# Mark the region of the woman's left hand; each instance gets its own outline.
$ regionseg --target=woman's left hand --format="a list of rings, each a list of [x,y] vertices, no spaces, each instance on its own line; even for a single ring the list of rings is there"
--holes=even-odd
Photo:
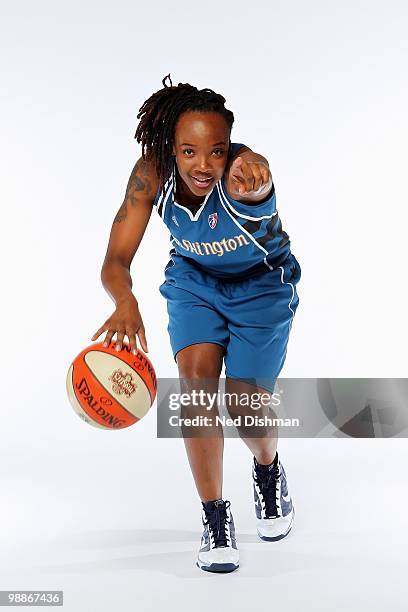
[[[238,156],[232,163],[227,174],[226,181],[226,186],[230,195],[245,196],[260,195],[269,190],[272,183],[271,173],[267,164],[261,161],[244,161],[242,157]]]

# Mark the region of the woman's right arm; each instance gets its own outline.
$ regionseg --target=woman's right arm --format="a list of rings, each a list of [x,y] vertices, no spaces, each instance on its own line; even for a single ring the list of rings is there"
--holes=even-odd
[[[107,251],[101,271],[102,284],[116,305],[115,311],[95,333],[91,340],[96,340],[103,332],[107,332],[104,343],[108,347],[113,337],[117,332],[116,347],[117,351],[121,349],[125,335],[129,337],[129,343],[133,352],[137,353],[136,334],[144,351],[148,352],[144,326],[139,310],[137,301],[132,291],[132,281],[130,273],[130,265],[142,239],[151,215],[154,200],[159,182],[152,162],[146,162],[141,158],[136,162],[129,179],[124,200],[114,220],[111,231]]]

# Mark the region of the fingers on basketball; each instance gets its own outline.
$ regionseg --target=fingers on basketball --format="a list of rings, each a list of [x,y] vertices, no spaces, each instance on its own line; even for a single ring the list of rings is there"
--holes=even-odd
[[[102,333],[108,330],[103,343],[105,346],[109,346],[114,335],[117,334],[116,341],[116,346],[119,351],[122,347],[126,335],[127,336],[131,350],[135,355],[137,352],[137,337],[142,348],[146,352],[148,352],[148,348],[145,334],[145,330],[143,326],[140,326],[138,330],[134,331],[130,328],[122,329],[109,329],[107,322],[91,337],[91,341],[97,340]]]
[[[99,338],[99,337],[107,328],[105,323],[104,325],[97,330],[94,334],[91,339],[93,341]]]
[[[142,349],[146,352],[148,352],[147,341],[146,342],[145,330],[143,326],[144,325],[141,325],[138,330],[137,333]]]
[[[117,351],[120,351],[122,348],[125,335],[125,333],[126,333],[124,328],[119,328],[117,331],[116,345],[115,347]]]

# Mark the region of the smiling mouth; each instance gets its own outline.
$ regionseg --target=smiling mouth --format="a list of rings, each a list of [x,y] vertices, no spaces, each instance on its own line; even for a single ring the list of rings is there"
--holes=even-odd
[[[190,178],[192,178],[195,185],[201,188],[209,186],[212,181],[213,181],[213,177],[211,177],[204,179],[193,176]]]

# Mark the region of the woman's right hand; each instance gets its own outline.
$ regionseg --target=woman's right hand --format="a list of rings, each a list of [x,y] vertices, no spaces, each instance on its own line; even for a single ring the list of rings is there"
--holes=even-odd
[[[137,301],[133,294],[118,303],[115,311],[96,332],[90,340],[95,341],[105,331],[107,331],[104,342],[104,346],[108,347],[115,333],[117,333],[115,350],[120,351],[122,348],[125,335],[128,336],[130,346],[133,354],[137,354],[136,334],[138,337],[143,351],[147,353],[148,349],[145,334],[145,328],[139,310]]]

